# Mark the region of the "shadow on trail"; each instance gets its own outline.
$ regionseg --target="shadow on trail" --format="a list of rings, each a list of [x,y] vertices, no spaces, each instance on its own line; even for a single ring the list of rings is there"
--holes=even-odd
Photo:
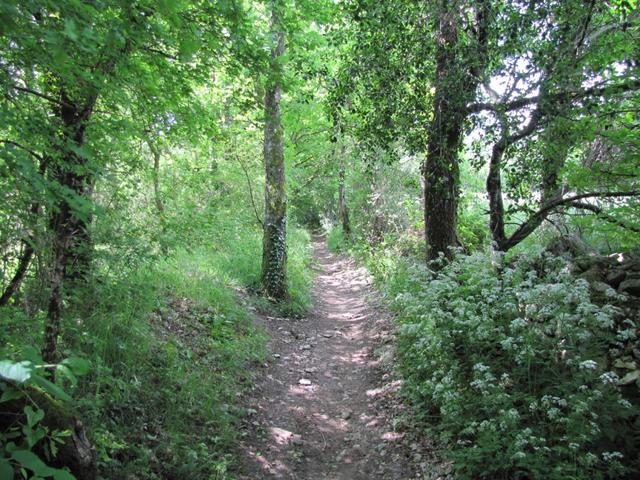
[[[306,480],[327,479],[362,480],[369,479],[402,480],[411,478],[401,435],[393,430],[393,416],[399,414],[400,408],[393,396],[399,385],[381,371],[379,357],[373,354],[375,350],[390,343],[390,319],[372,305],[370,281],[366,271],[355,266],[351,260],[335,256],[329,252],[322,237],[315,237],[314,242],[315,257],[320,267],[313,289],[313,308],[306,319],[264,319],[266,327],[272,337],[270,345],[272,361],[264,371],[252,398],[245,440],[241,446],[245,462],[242,479],[295,479]]]

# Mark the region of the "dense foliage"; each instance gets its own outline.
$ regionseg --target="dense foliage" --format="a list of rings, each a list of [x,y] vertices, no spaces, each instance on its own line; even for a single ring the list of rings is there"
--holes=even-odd
[[[629,478],[638,471],[636,434],[637,410],[635,387],[624,387],[620,379],[627,373],[618,359],[631,351],[636,335],[635,323],[612,304],[599,305],[593,302],[586,280],[576,281],[567,269],[565,260],[545,254],[514,259],[498,273],[483,253],[458,258],[436,275],[424,266],[402,262],[386,273],[387,292],[400,315],[399,342],[402,369],[406,376],[406,393],[426,425],[433,425],[447,446],[461,478]],[[617,294],[610,288],[606,293],[612,302]]]
[[[640,12],[636,0],[452,0],[313,0],[142,1],[4,0],[0,7],[0,478],[232,478],[241,396],[264,357],[265,336],[251,318],[256,309],[296,317],[309,309],[312,272],[309,230],[325,229],[330,248],[355,255],[368,265],[398,318],[398,361],[417,436],[435,435],[459,478],[635,478],[638,474],[640,352],[638,345],[640,150]],[[88,445],[86,466],[69,445]]]

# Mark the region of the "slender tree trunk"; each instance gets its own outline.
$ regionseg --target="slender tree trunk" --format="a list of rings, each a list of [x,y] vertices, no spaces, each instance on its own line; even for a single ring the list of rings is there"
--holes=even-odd
[[[19,288],[27,273],[32,258],[35,251],[32,245],[29,241],[23,241],[24,249],[18,263],[18,267],[13,277],[0,298],[0,306],[5,306]]]
[[[501,163],[502,157],[508,145],[507,139],[503,138],[493,147],[486,184],[489,201],[489,222],[491,235],[495,250],[501,251],[506,241],[506,236],[504,218],[504,207],[502,190],[501,167]]]
[[[348,209],[346,201],[345,180],[346,167],[345,164],[345,154],[346,149],[343,143],[340,149],[340,158],[338,178],[338,213],[342,228],[343,233],[345,237],[349,237],[351,232]]]
[[[287,269],[286,220],[287,199],[285,184],[284,136],[280,113],[280,103],[282,91],[282,69],[280,64],[285,46],[278,1],[271,2],[271,24],[273,44],[271,55],[269,78],[264,100],[265,118],[264,144],[263,149],[265,168],[265,207],[263,237],[263,250],[261,284],[264,295],[273,300],[284,300],[287,296]]]
[[[152,176],[154,196],[154,201],[159,218],[164,230],[164,206],[160,189],[160,166],[161,154],[160,150],[151,140],[147,139],[146,141],[153,157],[153,165]]]
[[[30,234],[27,239],[22,242],[24,246],[23,252],[18,263],[17,269],[12,279],[0,298],[0,306],[5,306],[16,292],[17,292],[25,277],[35,252],[34,246],[36,239],[34,235]],[[35,222],[40,212],[40,202],[36,201],[31,204],[30,213]],[[44,176],[49,161],[44,157],[40,159],[39,174]]]
[[[167,241],[165,241],[167,229],[164,205],[160,188],[160,172],[161,150],[150,138],[146,138],[145,140],[152,154],[153,160],[152,177],[154,198],[154,202],[156,209],[160,226],[161,237],[159,242],[162,254],[166,254],[168,251]]]

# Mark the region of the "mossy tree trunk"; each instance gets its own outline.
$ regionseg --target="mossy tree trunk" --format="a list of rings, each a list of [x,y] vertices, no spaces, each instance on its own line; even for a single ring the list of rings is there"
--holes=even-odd
[[[63,127],[61,140],[62,148],[59,159],[52,167],[53,178],[68,194],[60,199],[51,211],[49,218],[49,228],[51,232],[53,245],[52,249],[51,286],[44,343],[42,355],[45,361],[51,363],[56,362],[58,337],[60,333],[60,321],[62,312],[65,286],[70,281],[79,282],[88,271],[90,259],[89,211],[81,212],[72,204],[84,200],[88,203],[93,180],[87,158],[80,153],[85,143],[85,132],[98,95],[91,95],[81,104],[73,101],[62,91],[60,96],[61,100],[58,114]]]
[[[430,128],[427,155],[423,171],[425,186],[424,194],[425,220],[425,234],[427,241],[427,258],[431,260],[437,258],[440,252],[449,255],[449,247],[456,245],[457,210],[459,191],[459,167],[457,157],[462,135],[464,101],[461,102],[460,96],[452,96],[451,93],[460,73],[456,68],[456,49],[458,42],[457,12],[452,8],[442,6],[438,17],[436,64],[436,85],[433,120]]]
[[[460,43],[459,32],[461,22],[458,2],[446,0],[439,0],[438,5],[436,32],[437,37],[434,105],[433,115],[428,134],[427,156],[422,170],[425,185],[424,198],[425,234],[427,242],[427,260],[438,259],[439,253],[450,256],[450,247],[457,246],[457,214],[459,191],[459,169],[458,154],[463,136],[463,126],[468,115],[466,104],[473,96],[486,63],[487,30],[490,6],[487,0],[478,3],[475,13],[475,27],[473,31],[473,47],[466,46],[466,54],[462,53],[464,49]]]
[[[271,4],[271,25],[273,45],[271,51],[270,68],[264,102],[265,118],[264,144],[263,149],[265,169],[265,209],[263,231],[263,251],[261,281],[262,293],[268,298],[278,301],[287,299],[287,260],[286,227],[287,200],[285,180],[284,136],[280,112],[280,103],[282,92],[282,70],[281,61],[285,47],[280,6],[278,0],[274,0]]]
[[[338,213],[344,236],[349,237],[351,232],[347,202],[346,204],[346,197],[345,178],[346,172],[345,157],[346,149],[343,142],[340,149],[339,169],[338,176]]]

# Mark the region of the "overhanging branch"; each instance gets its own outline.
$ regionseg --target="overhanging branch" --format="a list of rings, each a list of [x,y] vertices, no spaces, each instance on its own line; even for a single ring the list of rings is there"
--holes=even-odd
[[[640,233],[640,228],[629,224],[610,215],[604,212],[603,209],[595,205],[589,203],[576,201],[569,204],[573,208],[590,211],[600,218],[608,222],[616,225],[622,228],[636,233]]]
[[[640,89],[640,80],[633,80],[624,83],[612,85],[596,86],[582,90],[576,91],[565,91],[552,94],[547,94],[546,101],[572,100],[576,100],[592,96],[597,96],[607,94],[615,94],[630,91],[635,91]],[[483,111],[506,112],[520,109],[529,106],[538,104],[542,98],[541,94],[536,96],[526,97],[507,102],[499,102],[495,103],[481,102],[470,104],[467,108],[467,113],[478,113]]]
[[[590,192],[571,196],[550,201],[539,210],[531,215],[528,220],[524,223],[507,239],[498,246],[501,251],[506,251],[518,244],[527,237],[554,211],[559,207],[569,205],[580,200],[591,198],[624,198],[640,196],[640,191],[636,190],[630,191],[618,191]]]

